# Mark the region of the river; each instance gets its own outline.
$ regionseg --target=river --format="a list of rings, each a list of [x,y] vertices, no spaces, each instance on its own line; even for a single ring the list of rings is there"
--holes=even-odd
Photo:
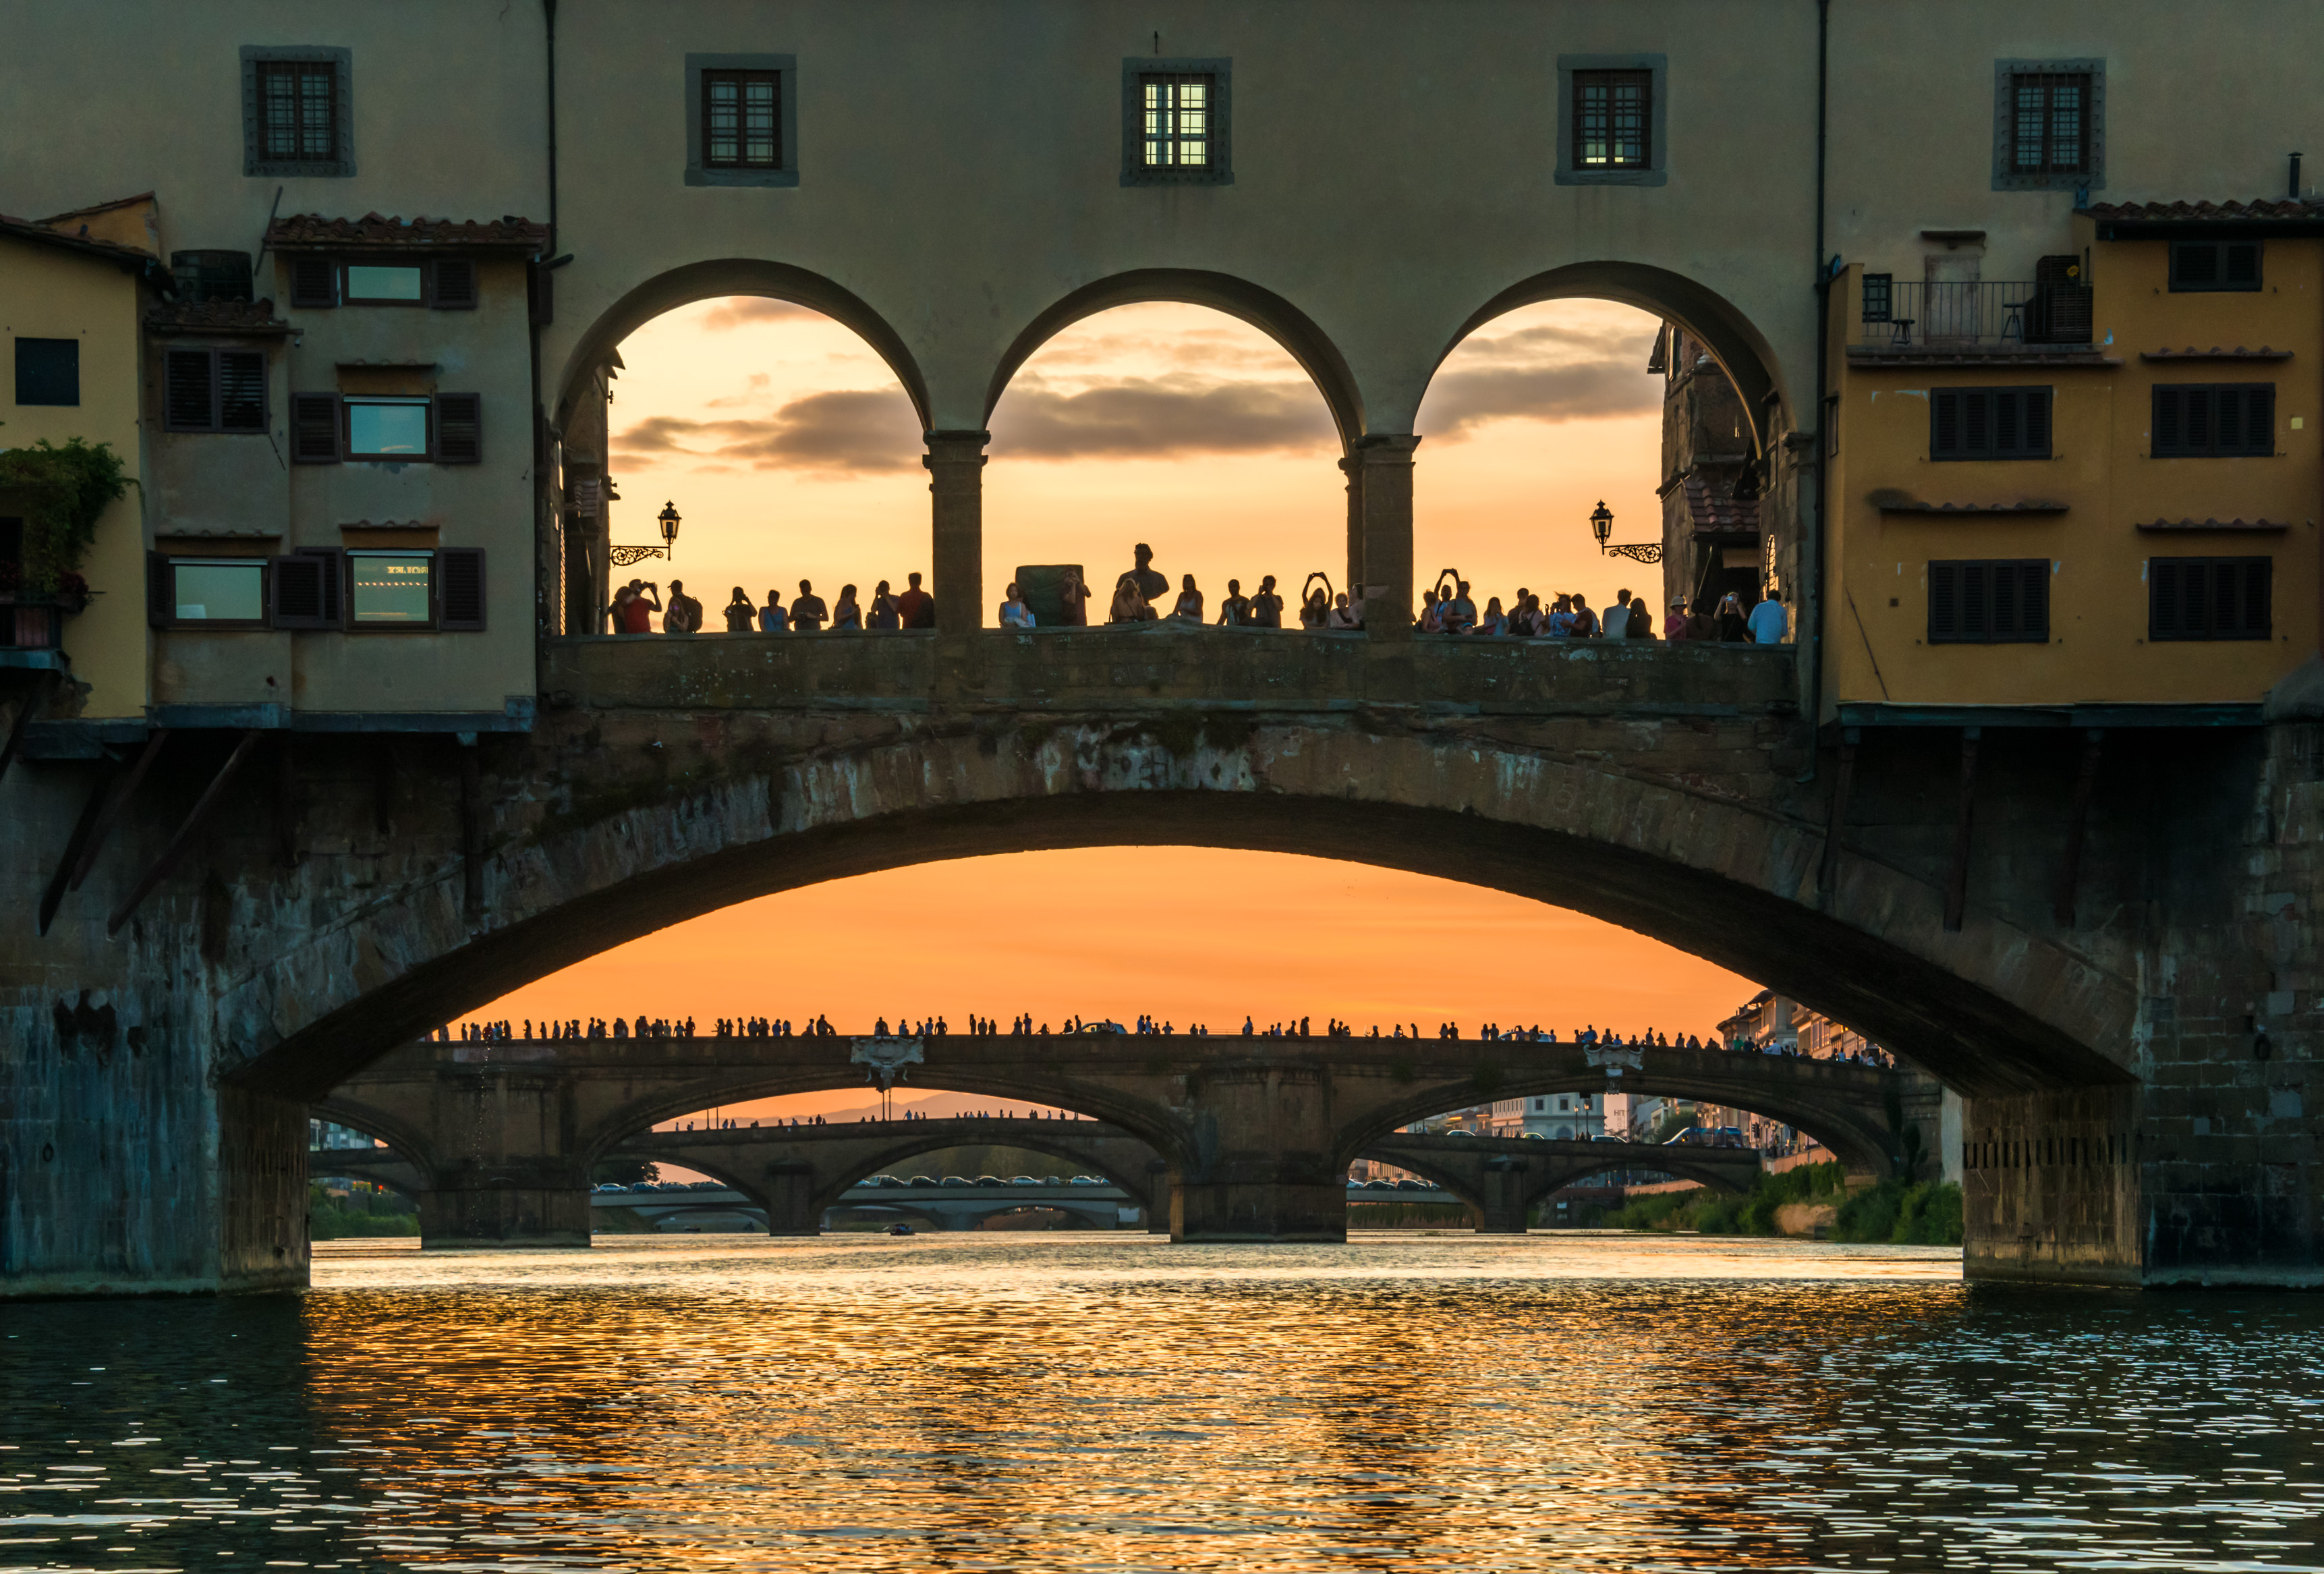
[[[1969,1290],[1954,1250],[1597,1234],[1360,1236],[1345,1247],[1176,1247],[1139,1235],[969,1234],[896,1238],[627,1237],[581,1253],[422,1255],[398,1243],[328,1243],[303,1296],[0,1305],[0,1569],[436,1569],[448,1570],[1200,1570],[2315,1569],[2324,1496],[2324,1297]]]

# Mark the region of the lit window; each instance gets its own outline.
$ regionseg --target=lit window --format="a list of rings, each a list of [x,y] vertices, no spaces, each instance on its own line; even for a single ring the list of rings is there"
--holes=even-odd
[[[1214,78],[1209,74],[1148,73],[1141,76],[1144,162],[1148,169],[1207,168],[1211,163],[1211,108]]]
[[[337,138],[337,68],[331,60],[264,61],[256,66],[261,157],[270,162],[330,162],[340,159]]]
[[[429,400],[424,397],[350,397],[345,399],[348,458],[426,459],[428,454]]]
[[[387,265],[350,263],[346,266],[344,299],[349,303],[420,304],[424,299],[423,271],[419,264]]]
[[[703,117],[702,162],[706,169],[780,169],[780,73],[773,70],[704,70],[701,75]]]
[[[1651,167],[1650,108],[1653,72],[1646,70],[1577,70],[1572,74],[1573,150],[1578,170],[1644,170]]]
[[[2021,175],[2073,175],[2089,172],[2092,77],[2088,73],[2056,74],[2019,74],[2013,78],[2012,162],[2015,172]]]
[[[171,571],[175,618],[180,621],[262,623],[265,616],[264,578],[266,563],[262,559],[172,559]]]
[[[427,627],[432,623],[432,554],[428,552],[349,552],[352,621],[357,624]]]

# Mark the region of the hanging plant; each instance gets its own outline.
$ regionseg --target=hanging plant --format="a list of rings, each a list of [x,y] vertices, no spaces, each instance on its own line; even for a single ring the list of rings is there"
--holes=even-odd
[[[14,493],[21,499],[24,522],[21,577],[23,589],[50,594],[80,584],[77,571],[104,510],[124,495],[130,483],[121,459],[104,441],[92,445],[74,437],[59,446],[43,438],[29,447],[0,450],[0,493]]]

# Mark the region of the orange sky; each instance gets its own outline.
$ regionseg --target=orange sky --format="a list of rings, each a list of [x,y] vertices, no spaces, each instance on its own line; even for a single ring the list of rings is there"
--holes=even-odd
[[[1299,1015],[1373,1023],[1481,1022],[1706,1033],[1757,986],[1657,943],[1577,914],[1428,877],[1283,855],[1148,846],[1041,853],[923,865],[747,902],[646,937],[515,991],[478,1018],[655,1015],[829,1017],[844,1031],[868,1031],[876,1017],[1135,1017],[1140,1011],[1225,1031]],[[1101,576],[1129,566],[1131,544],[1150,541],[1166,574],[1194,573],[1214,609],[1227,580],[1275,573],[1291,591],[1312,567],[1342,577],[1345,492],[1323,401],[1287,354],[1252,327],[1195,307],[1124,307],[1075,325],[1028,362],[994,412],[985,504],[989,603],[1019,563],[1082,562]],[[612,418],[617,539],[646,540],[665,498],[685,516],[674,572],[715,614],[736,584],[756,597],[808,576],[824,594],[927,567],[929,507],[918,427],[900,386],[863,344],[831,320],[778,301],[706,301],[657,319],[625,342]],[[1655,320],[1607,302],[1565,301],[1526,308],[1481,328],[1442,368],[1418,418],[1415,546],[1422,575],[1454,566],[1486,595],[1577,589],[1602,606],[1618,587],[1655,591],[1660,571],[1599,556],[1586,518],[1601,497],[1617,515],[1617,540],[1658,539],[1659,381],[1645,372]],[[864,1104],[862,1090],[752,1105],[744,1116],[832,1111]]]

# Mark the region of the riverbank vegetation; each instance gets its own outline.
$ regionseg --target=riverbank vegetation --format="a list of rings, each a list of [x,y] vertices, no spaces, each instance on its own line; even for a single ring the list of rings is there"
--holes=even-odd
[[[415,1236],[421,1233],[415,1206],[405,1195],[370,1183],[359,1181],[349,1183],[344,1189],[309,1183],[309,1238],[316,1240],[372,1237]]]
[[[1607,1214],[1602,1223],[1609,1228],[1696,1232],[1711,1235],[1771,1236],[1810,1233],[1821,1222],[1825,1238],[1849,1242],[1959,1246],[1963,1237],[1961,1192],[1958,1183],[1943,1181],[1908,1183],[1893,1179],[1851,1193],[1845,1187],[1840,1164],[1829,1163],[1763,1174],[1751,1192],[1740,1195],[1699,1191],[1664,1193],[1637,1198]]]

